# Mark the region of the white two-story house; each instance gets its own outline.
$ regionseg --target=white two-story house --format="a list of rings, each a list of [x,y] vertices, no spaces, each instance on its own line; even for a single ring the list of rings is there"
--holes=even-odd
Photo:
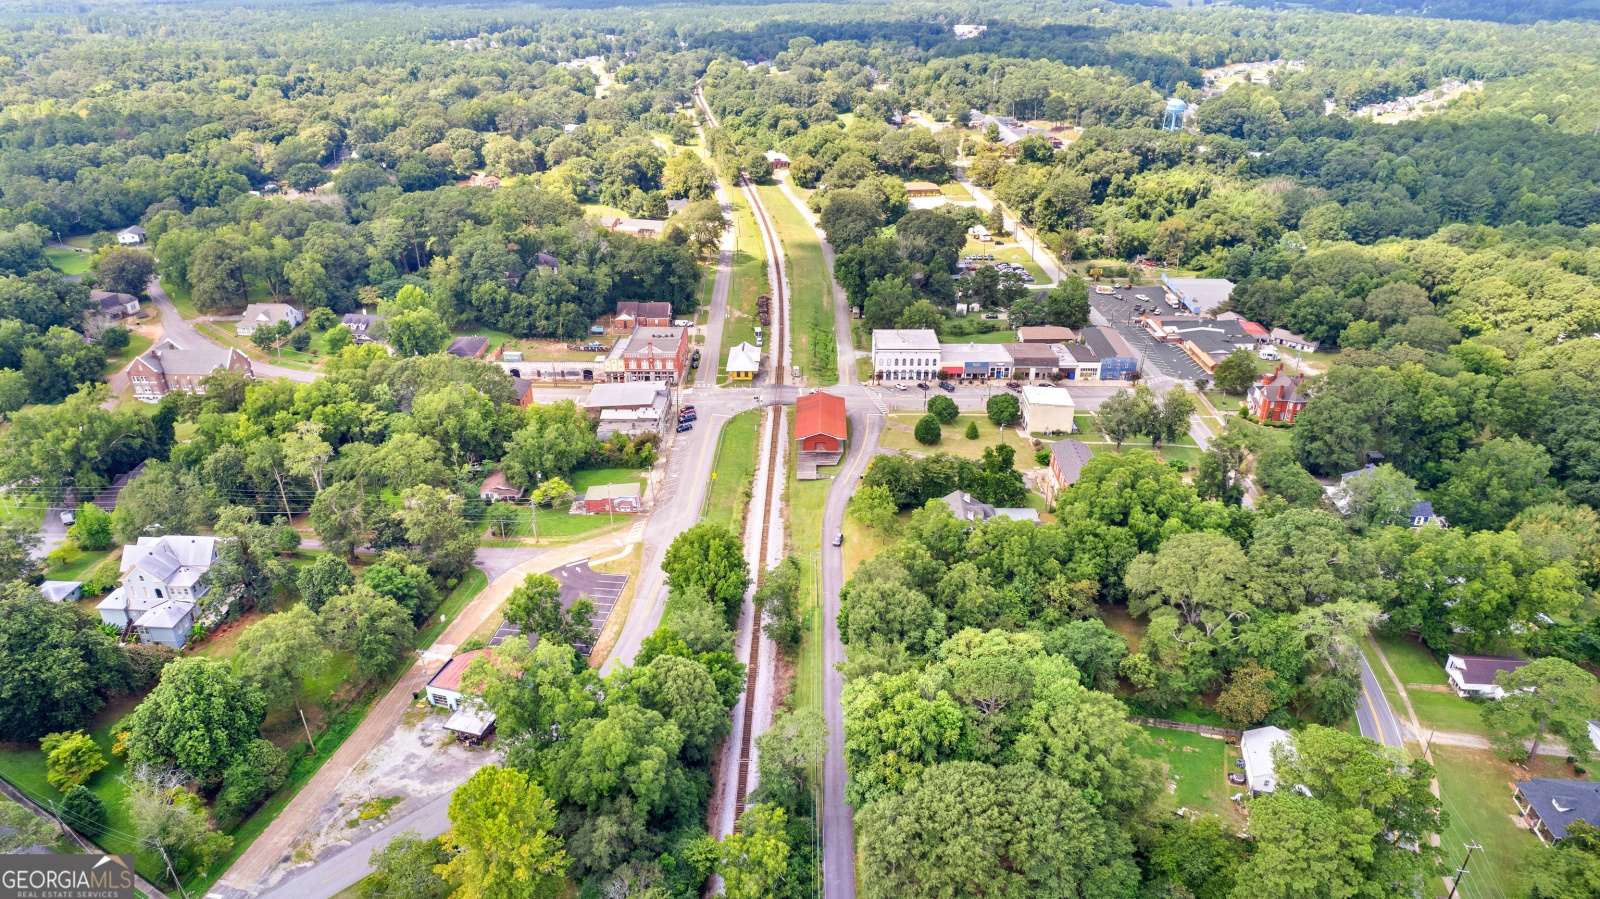
[[[136,545],[125,545],[121,562],[122,584],[97,606],[104,622],[125,630],[130,623],[144,641],[182,648],[192,632],[198,600],[210,590],[203,577],[216,560],[218,537],[168,535],[161,537],[141,537]]]

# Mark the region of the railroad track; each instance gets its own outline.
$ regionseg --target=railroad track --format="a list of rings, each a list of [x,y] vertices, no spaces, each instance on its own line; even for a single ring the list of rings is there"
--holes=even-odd
[[[771,384],[775,389],[788,383],[789,359],[789,299],[786,274],[786,261],[774,227],[754,185],[741,175],[736,186],[744,195],[758,226],[769,260],[769,279],[773,300],[771,322]],[[768,407],[765,438],[758,469],[767,471],[767,496],[762,508],[759,535],[752,557],[755,562],[754,580],[758,590],[767,576],[767,564],[775,539],[781,538],[781,532],[774,534],[773,522],[780,519],[777,512],[786,480],[786,472],[780,469],[781,442],[786,436],[779,400],[775,395]],[[751,614],[749,624],[749,649],[747,657],[747,672],[734,792],[734,823],[743,813],[753,776],[752,763],[756,698],[761,667],[761,615]],[[695,98],[708,123],[715,128],[718,122],[697,85]]]

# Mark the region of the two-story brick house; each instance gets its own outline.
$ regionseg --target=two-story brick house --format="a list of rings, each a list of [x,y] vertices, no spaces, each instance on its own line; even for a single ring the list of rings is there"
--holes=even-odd
[[[130,364],[127,372],[134,397],[142,402],[155,403],[172,391],[202,395],[205,391],[201,381],[216,371],[229,370],[241,372],[248,377],[254,377],[249,358],[240,350],[201,343],[194,348],[183,348],[171,338],[164,338]]]
[[[104,622],[125,631],[131,623],[144,641],[182,648],[193,629],[196,605],[210,590],[204,577],[216,560],[218,538],[209,536],[168,535],[160,537],[141,537],[137,544],[125,546],[120,566],[122,583],[96,607]]]
[[[1307,396],[1299,389],[1304,380],[1304,376],[1292,376],[1284,373],[1281,364],[1271,373],[1262,376],[1260,382],[1250,388],[1247,394],[1247,403],[1251,414],[1261,421],[1278,421],[1292,423],[1301,410],[1305,408]]]

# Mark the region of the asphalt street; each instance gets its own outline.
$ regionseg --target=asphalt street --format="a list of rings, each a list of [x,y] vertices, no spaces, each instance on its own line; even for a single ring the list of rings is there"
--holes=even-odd
[[[1362,736],[1393,748],[1403,748],[1405,731],[1394,713],[1372,669],[1363,654],[1360,660],[1361,694],[1357,704],[1357,721]]]
[[[448,809],[451,796],[447,794],[393,821],[388,825],[353,843],[278,886],[258,894],[259,899],[329,899],[362,880],[371,871],[370,858],[373,853],[407,831],[412,831],[422,838],[437,837],[449,828]],[[246,895],[236,889],[207,894],[226,899]]]
[[[179,347],[191,347],[202,344],[222,348],[212,340],[198,333],[191,322],[185,320],[172,303],[157,279],[153,278],[147,286],[147,293],[160,312],[164,339],[171,338]],[[281,377],[300,383],[311,383],[318,375],[311,371],[280,366],[251,359],[251,367],[255,377],[263,379]]]

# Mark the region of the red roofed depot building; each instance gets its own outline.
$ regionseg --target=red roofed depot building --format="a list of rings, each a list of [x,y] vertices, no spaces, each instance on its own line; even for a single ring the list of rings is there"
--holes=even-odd
[[[1259,421],[1277,421],[1292,423],[1301,410],[1305,408],[1307,397],[1299,389],[1304,379],[1302,376],[1292,376],[1284,373],[1281,364],[1271,374],[1263,375],[1259,383],[1251,387],[1247,395],[1247,403],[1250,411]]]
[[[818,391],[797,398],[795,433],[801,451],[840,453],[847,435],[847,424],[844,399],[840,396]]]
[[[823,465],[837,465],[842,455],[848,431],[845,404],[843,397],[819,391],[800,396],[795,405],[795,435],[798,445],[797,480],[813,480],[818,478],[817,467]]]

